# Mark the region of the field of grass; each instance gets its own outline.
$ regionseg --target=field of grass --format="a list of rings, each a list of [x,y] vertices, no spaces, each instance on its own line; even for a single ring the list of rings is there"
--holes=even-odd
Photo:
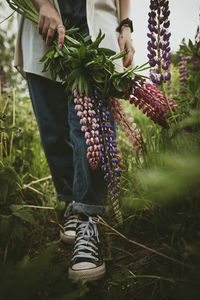
[[[172,81],[167,87],[167,93],[178,105],[176,122],[171,123],[170,129],[163,129],[156,125],[136,108],[124,102],[124,104],[140,130],[145,144],[145,151],[135,150],[119,127],[118,143],[122,154],[124,167],[121,179],[121,208],[123,215],[123,224],[119,225],[113,214],[112,208],[108,200],[108,214],[100,222],[99,226],[103,256],[106,262],[107,270],[106,276],[98,282],[90,283],[77,281],[72,283],[68,278],[67,271],[73,247],[64,245],[60,240],[59,235],[64,205],[57,203],[49,171],[41,145],[39,135],[29,99],[22,88],[18,88],[18,81],[13,81],[16,75],[12,74],[12,78],[7,81],[7,89],[2,85],[0,96],[0,263],[0,299],[18,299],[22,300],[49,299],[63,299],[130,300],[195,300],[200,298],[199,280],[200,276],[200,149],[200,71],[199,42],[182,48],[182,52],[189,56],[188,73],[184,89],[180,84],[178,67],[180,63],[179,53],[174,54],[172,69]],[[194,65],[194,58],[198,60]]]

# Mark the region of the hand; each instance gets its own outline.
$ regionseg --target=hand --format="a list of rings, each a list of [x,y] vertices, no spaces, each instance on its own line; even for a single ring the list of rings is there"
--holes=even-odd
[[[118,39],[119,46],[121,51],[125,49],[126,50],[128,51],[127,55],[124,56],[123,61],[123,66],[126,67],[131,67],[133,63],[133,58],[135,51],[134,47],[132,43],[131,36],[131,31],[129,27],[123,26],[122,27],[121,32]]]
[[[54,6],[48,1],[43,1],[39,8],[39,16],[38,31],[42,36],[43,40],[46,41],[47,46],[51,45],[53,39],[56,32],[57,30],[58,34],[58,45],[60,49],[64,43],[65,32],[65,28],[63,24],[62,20]]]

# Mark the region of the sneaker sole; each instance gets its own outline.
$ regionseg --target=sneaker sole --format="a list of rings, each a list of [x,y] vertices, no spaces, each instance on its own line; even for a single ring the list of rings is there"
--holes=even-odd
[[[102,265],[98,267],[93,269],[83,270],[74,271],[72,268],[69,268],[68,273],[68,278],[72,280],[77,278],[78,277],[82,280],[93,281],[101,279],[104,276],[105,272],[105,263],[102,264]]]
[[[61,230],[60,232],[60,237],[63,242],[68,244],[72,244],[75,240],[75,236],[72,236],[64,234]]]

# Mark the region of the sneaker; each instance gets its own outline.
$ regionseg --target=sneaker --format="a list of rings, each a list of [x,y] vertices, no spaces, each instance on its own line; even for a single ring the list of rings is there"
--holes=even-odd
[[[83,280],[92,281],[102,278],[105,273],[105,264],[101,256],[99,248],[99,242],[98,231],[96,222],[93,221],[91,217],[86,220],[79,220],[77,226],[75,243],[71,265],[68,272],[70,279],[75,279],[78,277]]]
[[[69,213],[64,215],[64,221],[63,230],[60,230],[60,237],[63,242],[68,243],[73,243],[75,239],[76,235],[76,229],[78,220],[78,216],[77,214]]]

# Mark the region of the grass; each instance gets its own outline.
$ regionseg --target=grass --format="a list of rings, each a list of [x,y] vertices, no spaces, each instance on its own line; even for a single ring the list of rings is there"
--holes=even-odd
[[[40,140],[29,99],[18,94],[6,93],[1,95],[0,116],[6,115],[1,120],[0,195],[0,270],[0,281],[1,299],[43,299],[89,299],[164,300],[179,300],[198,299],[200,295],[199,285],[200,267],[199,249],[200,221],[200,192],[199,149],[200,142],[199,127],[199,107],[190,106],[189,99],[179,92],[179,84],[177,66],[173,70],[175,80],[168,87],[168,92],[175,96],[182,116],[169,130],[161,129],[139,111],[126,103],[127,109],[140,130],[145,144],[145,151],[139,152],[134,149],[121,131],[119,131],[118,142],[122,153],[124,166],[121,181],[121,200],[124,219],[123,225],[118,224],[111,209],[99,225],[103,255],[106,262],[107,270],[106,276],[98,282],[90,283],[68,280],[67,269],[70,261],[72,246],[65,245],[60,241],[59,232],[62,222],[64,203],[57,203],[45,157],[40,144]]]

